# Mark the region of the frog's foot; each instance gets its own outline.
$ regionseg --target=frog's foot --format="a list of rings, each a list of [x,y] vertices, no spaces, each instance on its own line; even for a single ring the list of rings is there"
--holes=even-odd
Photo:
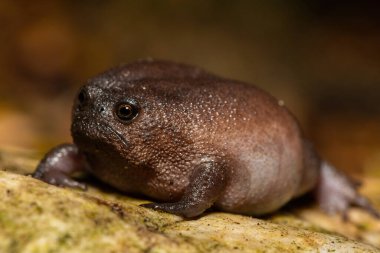
[[[175,203],[151,203],[139,205],[146,208],[154,209],[152,210],[158,210],[182,216],[188,218],[194,217],[200,215],[206,209],[212,205],[212,203],[210,203],[210,205],[206,207],[200,207],[196,205],[192,206],[183,202],[179,202]]]
[[[197,216],[201,214],[213,205],[225,187],[226,183],[225,169],[212,161],[206,161],[197,166],[190,178],[190,183],[181,199],[179,201],[172,203],[157,203],[143,204],[141,206],[183,216],[189,218]]]
[[[55,185],[61,187],[77,188],[83,190],[87,190],[87,188],[86,184],[82,183],[79,182],[71,178],[67,175],[63,173],[61,173],[57,171],[50,171],[47,173],[38,173],[38,171],[37,171],[32,174],[32,177],[40,180],[52,185]]]
[[[70,177],[73,173],[81,170],[85,170],[88,165],[83,154],[81,153],[75,145],[71,144],[63,144],[52,149],[41,161],[36,170],[32,175],[35,178],[50,184],[62,187],[78,188],[79,189],[86,190],[87,188],[85,184],[76,181]]]
[[[357,189],[359,185],[349,178],[342,173],[337,171],[336,169],[326,162],[322,162],[321,167],[321,172],[319,182],[316,191],[319,205],[322,210],[329,214],[333,214],[338,213],[342,214],[345,221],[348,217],[347,214],[350,206],[357,206],[365,210],[375,217],[380,219],[380,214],[372,205],[369,200],[360,194]]]

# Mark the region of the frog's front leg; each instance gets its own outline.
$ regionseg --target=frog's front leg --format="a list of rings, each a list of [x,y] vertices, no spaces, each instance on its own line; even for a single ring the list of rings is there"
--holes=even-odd
[[[79,151],[78,147],[73,144],[63,144],[56,147],[49,151],[41,161],[37,167],[36,171],[32,175],[34,178],[39,179],[47,183],[54,185],[66,187],[79,188],[85,190],[87,185],[77,182],[70,177],[76,172],[83,171],[87,170],[89,166],[83,153]]]
[[[209,161],[208,162],[204,162],[197,166],[190,178],[190,182],[182,197],[178,202],[170,203],[154,203],[144,204],[141,206],[180,215],[186,217],[194,217],[199,215],[212,206],[218,198],[224,189],[226,185],[227,178],[225,169],[221,166],[213,162]]]

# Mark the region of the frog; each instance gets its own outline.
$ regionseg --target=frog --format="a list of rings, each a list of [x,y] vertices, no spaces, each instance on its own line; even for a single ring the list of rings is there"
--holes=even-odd
[[[320,157],[311,142],[306,139],[296,118],[282,102],[260,88],[248,83],[218,76],[196,66],[163,60],[148,59],[137,61],[112,68],[90,79],[80,88],[73,105],[71,131],[73,142],[59,145],[51,149],[40,162],[32,176],[37,179],[56,186],[86,189],[86,185],[72,177],[79,172],[86,172],[125,194],[146,196],[154,201],[141,206],[190,218],[199,216],[209,209],[258,217],[275,212],[292,200],[311,192],[322,210],[329,214],[346,214],[351,206],[358,206],[379,218],[379,213],[365,196],[358,193],[358,185],[348,176]]]

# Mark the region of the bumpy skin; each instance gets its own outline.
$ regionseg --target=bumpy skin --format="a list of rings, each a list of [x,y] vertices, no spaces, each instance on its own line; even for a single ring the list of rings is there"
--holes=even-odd
[[[144,206],[190,217],[197,216],[213,205],[224,211],[253,215],[260,215],[275,211],[293,198],[316,188],[321,205],[328,212],[345,212],[351,204],[360,205],[376,213],[370,205],[357,192],[353,184],[342,174],[329,176],[335,169],[320,160],[310,144],[303,139],[297,122],[285,107],[269,94],[251,85],[215,76],[196,67],[164,61],[147,60],[133,63],[110,70],[88,81],[82,88],[74,105],[71,129],[74,143],[59,146],[48,153],[37,168],[34,176],[52,184],[84,188],[68,177],[79,169],[86,170],[105,182],[127,193],[140,193],[159,201]],[[126,122],[117,117],[117,107],[124,101],[132,101],[138,107],[137,116]],[[333,179],[340,179],[334,184]]]

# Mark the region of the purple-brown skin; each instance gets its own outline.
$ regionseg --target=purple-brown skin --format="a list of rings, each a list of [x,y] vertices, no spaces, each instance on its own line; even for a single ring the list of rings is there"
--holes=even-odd
[[[358,193],[355,185],[351,180],[318,157],[311,144],[303,138],[298,123],[290,112],[277,100],[267,93],[249,84],[216,76],[196,67],[164,61],[145,60],[133,63],[110,70],[90,80],[81,88],[73,108],[71,131],[74,143],[61,145],[51,150],[39,164],[33,176],[51,184],[85,189],[84,185],[72,179],[71,175],[78,171],[86,171],[123,192],[144,194],[158,201],[143,206],[189,217],[198,216],[212,206],[223,211],[257,216],[275,211],[292,199],[314,189],[321,208],[328,213],[345,213],[351,205],[359,206],[378,216],[376,211],[365,198]]]

